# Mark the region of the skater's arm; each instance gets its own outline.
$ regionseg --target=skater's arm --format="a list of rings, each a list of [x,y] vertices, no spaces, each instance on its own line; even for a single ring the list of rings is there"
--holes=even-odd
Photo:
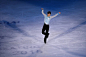
[[[46,13],[45,15],[43,8],[40,9],[42,9],[42,13],[45,17]]]
[[[52,16],[51,15],[51,19],[55,17],[60,14],[62,13],[60,12],[56,14]]]

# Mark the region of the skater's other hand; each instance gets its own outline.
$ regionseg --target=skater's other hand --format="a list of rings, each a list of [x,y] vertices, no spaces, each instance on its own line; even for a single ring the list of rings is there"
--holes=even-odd
[[[61,12],[58,13],[61,14]]]
[[[42,8],[41,8],[42,10],[44,9]]]

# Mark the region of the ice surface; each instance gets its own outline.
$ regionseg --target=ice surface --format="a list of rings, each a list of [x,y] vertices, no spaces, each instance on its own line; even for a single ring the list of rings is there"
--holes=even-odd
[[[26,0],[20,1],[22,0],[0,0],[0,57],[86,57],[86,24],[86,1],[84,0],[61,0],[63,1],[57,0],[38,0],[29,0],[31,1]],[[44,11],[45,13],[50,10],[52,12],[52,16],[60,11],[61,11],[61,14],[54,18],[50,21],[50,32],[49,30],[50,35],[48,39],[47,45],[46,43],[45,45],[43,41],[44,37],[41,33],[42,27],[44,22],[44,18],[42,14],[41,13],[41,8],[43,7],[45,11]]]

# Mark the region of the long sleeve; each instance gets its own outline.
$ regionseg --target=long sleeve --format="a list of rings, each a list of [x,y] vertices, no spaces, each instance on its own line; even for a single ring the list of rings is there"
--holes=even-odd
[[[45,15],[44,10],[42,10],[42,13],[45,17],[46,13]]]
[[[56,14],[52,16],[51,15],[51,19],[57,16],[58,15],[60,14],[58,13]]]

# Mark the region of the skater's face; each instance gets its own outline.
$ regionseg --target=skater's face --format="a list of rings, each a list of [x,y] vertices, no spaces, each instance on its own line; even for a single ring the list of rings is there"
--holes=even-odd
[[[50,14],[50,13],[46,15],[48,16],[52,15]]]

